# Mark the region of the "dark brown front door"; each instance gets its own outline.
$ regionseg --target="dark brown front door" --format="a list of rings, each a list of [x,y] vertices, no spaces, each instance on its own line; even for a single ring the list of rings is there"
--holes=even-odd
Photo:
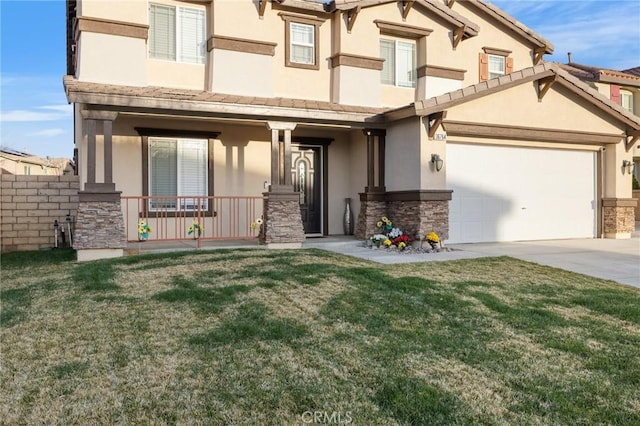
[[[294,190],[300,193],[300,207],[305,234],[320,234],[322,231],[322,218],[321,214],[322,210],[321,165],[321,147],[317,146],[303,145],[296,145],[292,147],[292,179]]]

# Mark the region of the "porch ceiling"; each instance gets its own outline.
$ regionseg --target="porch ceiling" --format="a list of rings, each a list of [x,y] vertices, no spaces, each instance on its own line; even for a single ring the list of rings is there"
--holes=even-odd
[[[166,88],[162,87],[138,87],[82,82],[71,76],[65,76],[63,82],[69,102],[86,104],[91,109],[110,110],[138,114],[180,116],[186,117],[221,118],[252,121],[294,121],[300,123],[343,126],[358,128],[371,127],[383,127],[384,123],[382,115],[387,109],[344,105],[334,103],[300,99],[278,98],[267,98],[222,94],[196,90]]]

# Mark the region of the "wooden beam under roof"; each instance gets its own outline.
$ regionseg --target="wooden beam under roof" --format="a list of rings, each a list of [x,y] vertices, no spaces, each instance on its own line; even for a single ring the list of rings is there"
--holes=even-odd
[[[267,0],[259,0],[259,17],[262,19],[264,15],[266,7],[266,6],[268,2]]]
[[[429,115],[428,120],[429,126],[428,135],[430,139],[433,139],[437,130],[442,124],[444,119],[446,119],[447,113],[446,109],[443,111],[437,112]]]
[[[627,135],[625,139],[625,148],[627,152],[629,152],[637,141],[640,139],[640,130],[627,130]]]
[[[361,6],[358,6],[349,10],[347,13],[347,31],[350,33],[355,23],[356,19],[358,15],[361,10]]]
[[[455,2],[455,0],[448,0],[447,5],[450,8],[452,8]]]
[[[549,76],[541,79],[537,81],[538,91],[538,101],[541,102],[543,98],[557,79],[559,75],[555,74],[556,75]]]
[[[536,65],[540,63],[542,61],[543,57],[546,52],[546,47],[542,46],[544,47],[539,47],[534,50],[534,65]]]
[[[462,40],[466,30],[466,26],[457,27],[454,31],[453,46],[454,51]]]
[[[416,1],[403,1],[402,8],[403,8],[402,12],[402,16],[403,20],[406,20],[407,17],[415,2]]]

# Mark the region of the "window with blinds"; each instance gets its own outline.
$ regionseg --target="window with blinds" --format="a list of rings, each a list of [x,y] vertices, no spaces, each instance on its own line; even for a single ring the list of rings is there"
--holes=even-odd
[[[290,24],[290,50],[291,54],[290,61],[294,63],[315,65],[315,27],[312,25],[303,24],[292,22]]]
[[[177,196],[194,197],[208,195],[208,159],[207,140],[194,139],[149,138],[149,193],[152,198],[150,207],[152,211],[160,209],[179,210],[193,210],[198,208],[197,199],[184,199],[178,205],[175,199],[162,197],[173,197]],[[206,200],[201,200],[200,209],[207,210]]]
[[[149,56],[152,58],[191,63],[204,64],[206,51],[205,22],[205,10],[183,7],[175,7],[156,4],[151,4],[149,11]]]
[[[415,87],[416,83],[416,42],[385,39],[380,39],[380,56],[384,61],[383,68],[381,72],[381,82],[384,84],[393,85],[401,87]]]

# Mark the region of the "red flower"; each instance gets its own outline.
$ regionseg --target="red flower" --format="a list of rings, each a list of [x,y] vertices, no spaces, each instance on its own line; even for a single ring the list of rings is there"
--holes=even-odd
[[[392,240],[392,244],[394,245],[398,245],[401,242],[405,242],[403,243],[408,244],[412,242],[412,239],[407,235],[403,235],[397,237]]]

